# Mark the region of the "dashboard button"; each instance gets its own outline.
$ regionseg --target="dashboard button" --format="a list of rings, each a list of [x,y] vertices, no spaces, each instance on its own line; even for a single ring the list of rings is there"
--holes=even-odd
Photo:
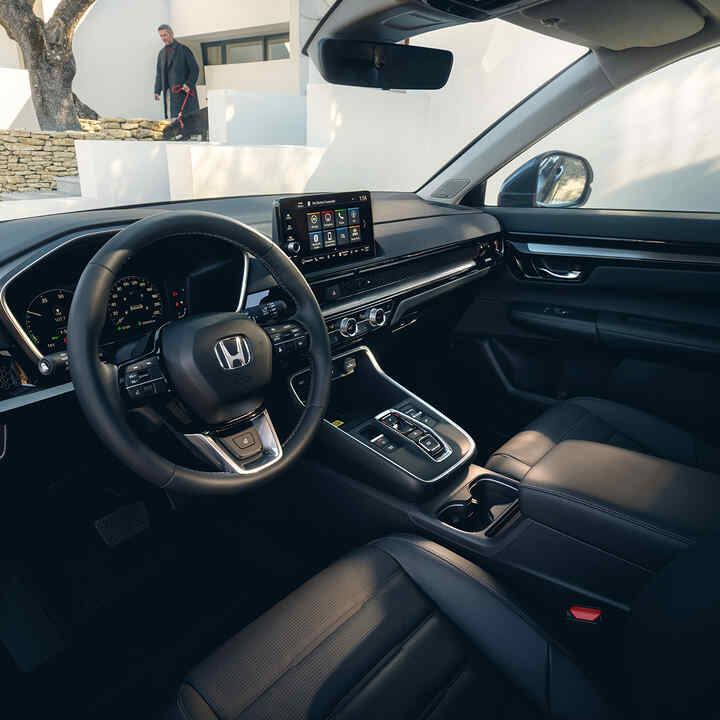
[[[328,300],[334,300],[340,297],[341,293],[339,284],[335,284],[328,286],[325,290],[325,298]]]

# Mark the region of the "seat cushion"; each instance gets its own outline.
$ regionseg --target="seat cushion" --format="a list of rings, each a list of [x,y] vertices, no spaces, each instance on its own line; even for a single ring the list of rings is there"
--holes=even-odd
[[[490,469],[521,481],[539,461],[562,440],[576,440],[600,443],[635,451],[714,472],[720,472],[720,449],[709,446],[688,432],[649,414],[617,403],[596,398],[582,397],[569,400],[552,407],[502,446],[488,458],[486,466]]]
[[[178,693],[178,708],[184,718],[199,720],[254,718],[428,718],[467,718],[609,717],[608,709],[569,657],[519,608],[513,598],[484,572],[457,555],[429,541],[406,536],[384,538],[348,556],[317,575],[229,641],[190,673]]]

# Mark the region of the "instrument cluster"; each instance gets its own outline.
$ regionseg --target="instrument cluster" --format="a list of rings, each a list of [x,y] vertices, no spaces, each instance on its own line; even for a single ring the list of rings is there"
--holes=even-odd
[[[169,320],[183,318],[187,311],[184,285],[166,287],[142,275],[127,275],[114,282],[108,302],[106,326],[103,335],[103,342],[113,342],[141,334]],[[43,355],[64,351],[67,341],[67,326],[73,292],[71,288],[62,287],[45,290],[34,297],[27,305],[24,315],[24,327],[28,336]]]

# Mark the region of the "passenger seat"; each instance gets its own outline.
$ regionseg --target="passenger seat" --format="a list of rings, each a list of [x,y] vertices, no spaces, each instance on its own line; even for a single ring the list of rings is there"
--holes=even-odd
[[[577,440],[605,444],[642,453],[715,473],[720,473],[720,448],[712,447],[690,433],[652,415],[611,401],[588,397],[580,397],[566,401],[551,408],[499,448],[487,461],[486,467],[522,482],[534,466],[562,440]]]

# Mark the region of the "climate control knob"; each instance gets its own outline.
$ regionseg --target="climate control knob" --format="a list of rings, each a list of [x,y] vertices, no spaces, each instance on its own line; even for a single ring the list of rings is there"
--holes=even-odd
[[[340,327],[340,334],[344,337],[348,338],[352,338],[356,336],[358,332],[357,322],[354,318],[350,317],[346,317],[341,320]]]
[[[297,241],[291,241],[287,243],[286,248],[287,252],[291,255],[296,255],[300,253],[301,247],[300,243]]]
[[[381,308],[374,308],[370,310],[369,316],[369,322],[372,327],[376,328],[384,326],[387,320],[386,312]]]

